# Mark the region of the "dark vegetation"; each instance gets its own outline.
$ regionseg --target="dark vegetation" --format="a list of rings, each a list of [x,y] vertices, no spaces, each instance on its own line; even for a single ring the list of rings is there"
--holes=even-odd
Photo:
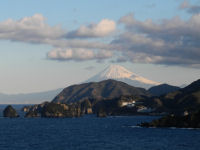
[[[141,123],[140,126],[145,127],[170,127],[187,128],[200,128],[200,109],[199,111],[191,113],[191,114],[183,116],[171,115],[165,116],[157,120],[153,120],[153,121],[149,123],[147,122]]]
[[[118,97],[125,95],[126,96],[132,96],[132,95],[136,96],[140,96],[142,95],[146,96],[150,96],[149,92],[142,88],[138,88],[134,87],[122,82],[109,79],[104,81],[98,82],[85,83],[83,84],[70,86],[66,88],[59,94],[53,99],[53,102],[58,103],[56,102],[63,103],[71,103],[84,100],[87,99],[95,99],[96,101],[99,100],[110,99]]]
[[[159,108],[156,109],[159,111],[164,111],[170,113],[176,114],[180,114],[186,111],[192,112],[197,110],[200,109],[200,80],[198,80],[192,83],[188,86],[184,88],[174,92],[169,93],[160,97],[159,98],[161,102],[161,104]]]

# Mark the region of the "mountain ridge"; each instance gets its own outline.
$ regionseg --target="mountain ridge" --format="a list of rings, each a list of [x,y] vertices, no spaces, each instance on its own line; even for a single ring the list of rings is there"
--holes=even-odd
[[[68,103],[73,102],[80,101],[86,99],[92,99],[101,100],[105,99],[118,97],[122,95],[133,95],[138,96],[145,95],[143,96],[151,95],[145,89],[141,88],[134,87],[125,83],[111,79],[107,79],[109,80],[99,81],[101,82],[95,82],[85,83],[77,85],[74,85],[67,87],[60,93],[54,98],[52,102]]]

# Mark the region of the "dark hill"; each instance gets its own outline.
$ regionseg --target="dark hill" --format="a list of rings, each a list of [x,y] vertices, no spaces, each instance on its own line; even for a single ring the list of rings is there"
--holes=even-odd
[[[200,79],[199,79],[196,81],[192,82],[192,83],[181,90],[182,92],[187,93],[195,92],[200,90]]]
[[[70,86],[66,88],[59,94],[53,99],[53,102],[67,103],[70,103],[84,100],[85,99],[89,99],[100,100],[113,98],[122,96],[123,95],[129,96],[133,95],[137,97],[138,96],[149,96],[150,94],[146,90],[142,88],[138,88],[134,87],[122,82],[114,80],[108,79],[110,80],[106,80],[99,82],[93,82],[76,85]]]
[[[165,108],[165,110],[169,110],[175,112],[182,112],[186,110],[190,112],[200,109],[200,79],[192,83],[186,87],[177,91],[169,93],[160,97],[160,101],[161,100],[163,104],[163,108]]]
[[[180,89],[179,87],[166,84],[162,84],[157,86],[152,87],[148,90],[151,94],[155,96],[159,96],[170,93],[171,92],[172,92],[176,91]]]

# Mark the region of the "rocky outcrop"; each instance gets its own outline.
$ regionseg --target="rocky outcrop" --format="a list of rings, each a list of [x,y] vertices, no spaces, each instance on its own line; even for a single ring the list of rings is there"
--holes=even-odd
[[[24,112],[29,112],[32,107],[33,106],[25,106],[20,110]]]
[[[80,105],[81,105],[81,113],[84,114],[92,114],[93,113],[92,109],[92,105],[90,101],[87,99],[83,101],[82,101]]]
[[[41,104],[31,106],[27,106],[22,109],[22,110],[27,112],[25,116],[26,117],[62,117],[79,117],[85,114],[90,114],[94,111],[92,111],[92,106],[89,100],[84,100],[86,101],[78,102],[79,103],[63,104],[50,102],[46,102]]]
[[[45,105],[49,104],[49,102],[42,102],[44,103],[34,105],[24,106],[21,110],[24,112],[26,112],[25,117],[29,118],[34,117],[40,117],[41,115],[41,113]]]
[[[40,117],[41,115],[36,111],[28,111],[25,115],[26,118],[31,118]]]
[[[87,108],[86,113],[87,114],[92,114],[93,113],[92,108]]]
[[[21,110],[21,111],[26,112],[31,112],[29,111],[34,112],[39,112],[40,113],[44,106],[48,104],[50,102],[44,102],[40,104],[32,105],[24,106]]]
[[[44,106],[41,112],[41,117],[48,117],[52,118],[53,116],[53,118],[62,117],[79,117],[81,116],[81,112],[80,105],[74,105],[76,104],[68,105],[64,104],[52,103],[48,103],[48,104]]]
[[[200,109],[199,111],[191,114],[187,114],[184,116],[169,115],[156,120],[152,120],[154,121],[148,123],[148,122],[141,123],[140,126],[143,127],[169,127],[186,128],[200,128]]]
[[[8,117],[12,118],[19,117],[19,116],[14,108],[10,105],[9,105],[4,109],[3,114],[4,117]]]
[[[97,112],[97,117],[102,117],[100,118],[104,117],[107,117],[107,114],[105,110],[101,109]]]

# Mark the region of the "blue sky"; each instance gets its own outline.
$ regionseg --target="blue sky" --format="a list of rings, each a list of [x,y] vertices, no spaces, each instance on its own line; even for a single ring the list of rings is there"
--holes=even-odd
[[[200,55],[200,33],[198,31],[200,16],[200,0],[190,0],[186,1],[180,0],[168,0],[166,3],[159,0],[127,0],[123,1],[119,0],[103,0],[99,1],[89,0],[67,0],[60,0],[54,1],[44,0],[40,1],[30,0],[19,0],[15,1],[11,0],[6,0],[1,2],[0,9],[0,67],[1,71],[0,78],[0,93],[25,93],[43,91],[65,87],[69,85],[81,82],[97,73],[112,63],[117,63],[138,74],[155,81],[177,85],[188,84],[200,77],[200,62],[198,59]],[[88,71],[88,67],[93,68]]]

